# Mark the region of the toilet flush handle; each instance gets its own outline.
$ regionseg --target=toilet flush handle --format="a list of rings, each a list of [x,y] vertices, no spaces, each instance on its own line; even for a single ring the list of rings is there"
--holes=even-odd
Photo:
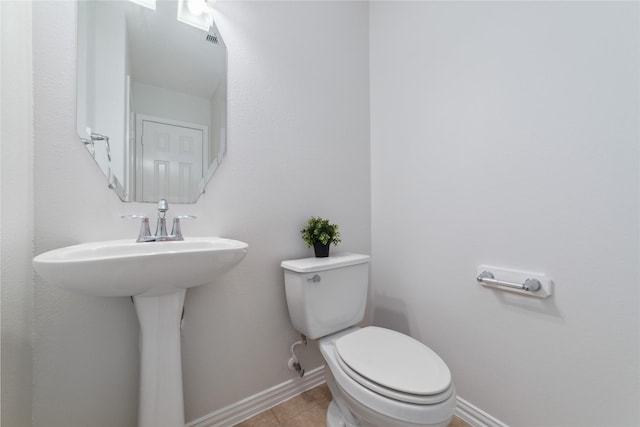
[[[308,283],[309,282],[317,283],[321,281],[321,277],[317,274],[314,275],[314,276],[307,279]]]

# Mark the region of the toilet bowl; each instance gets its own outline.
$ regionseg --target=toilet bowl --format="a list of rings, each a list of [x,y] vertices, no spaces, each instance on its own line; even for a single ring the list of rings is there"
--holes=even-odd
[[[327,427],[391,427],[446,426],[452,418],[456,407],[456,395],[450,372],[444,361],[426,345],[400,332],[373,326],[361,328],[356,326],[363,318],[368,286],[368,256],[348,253],[325,258],[308,258],[300,260],[284,261],[286,297],[292,323],[296,329],[311,339],[318,339],[320,351],[325,361],[325,377],[333,398],[327,413]]]
[[[343,408],[341,414],[347,410],[361,423],[352,425],[402,427],[429,426],[446,426],[451,421],[456,405],[456,394],[448,369],[442,360],[427,347],[422,346],[436,357],[417,363],[406,360],[412,358],[401,349],[385,347],[384,339],[376,343],[372,342],[378,333],[394,333],[403,338],[408,340],[409,346],[422,344],[406,336],[386,329],[373,327],[359,328],[355,327],[320,339],[319,348],[326,363],[325,370],[325,378],[335,400],[343,400]],[[360,354],[350,354],[346,362],[336,347],[342,338],[351,338],[363,332],[371,332],[372,343],[359,343]],[[369,379],[350,367],[349,363],[366,365],[371,362],[365,355],[369,353],[383,352],[388,366],[364,366],[363,369],[369,369]],[[407,378],[401,371],[409,374],[411,370],[422,371],[422,381],[412,381],[414,386],[422,388],[421,394],[405,392]],[[385,377],[386,386],[373,380]],[[339,423],[333,424],[327,423],[329,427],[344,425]],[[356,360],[362,355],[364,359]],[[410,379],[415,380],[416,375]]]

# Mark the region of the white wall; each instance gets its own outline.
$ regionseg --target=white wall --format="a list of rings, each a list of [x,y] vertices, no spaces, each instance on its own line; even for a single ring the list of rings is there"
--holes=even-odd
[[[32,125],[33,113],[31,35],[31,5],[27,2],[0,2],[1,73],[1,99],[0,192],[2,199],[0,218],[1,243],[0,248],[1,314],[1,342],[2,354],[1,398],[2,414],[0,422],[3,426],[27,427],[31,425],[32,381],[32,332],[33,298],[31,258],[33,251],[33,134]]]
[[[79,2],[77,9],[78,22],[85,23],[77,26],[77,90],[78,94],[77,99],[77,133],[82,137],[89,138],[91,134],[87,133],[87,128],[95,129],[95,108],[96,104],[95,97],[95,68],[96,62],[95,57],[96,49],[95,32],[89,30],[95,27],[95,21],[96,15],[94,2]]]
[[[399,328],[427,343],[445,359],[453,372],[459,396],[512,426],[635,426],[639,424],[639,230],[640,4],[636,2],[372,2],[370,8],[373,301],[373,323]],[[485,289],[475,283],[476,266],[483,263],[547,273],[556,282],[555,295],[546,301]]]
[[[367,4],[362,2],[218,2],[217,23],[229,49],[229,134],[228,153],[198,204],[171,206],[170,214],[196,214],[199,219],[183,226],[185,235],[221,235],[249,242],[249,254],[233,272],[218,282],[188,291],[183,336],[183,366],[187,420],[191,420],[297,376],[286,368],[290,344],[299,337],[290,325],[284,297],[280,260],[312,255],[298,234],[309,215],[322,215],[340,224],[344,241],[338,249],[369,253],[370,243]],[[138,224],[121,222],[119,215],[133,213],[154,214],[154,205],[121,203],[75,135],[75,43],[73,2],[34,2],[35,169],[35,253],[75,243],[136,236]],[[127,298],[94,298],[75,295],[50,287],[37,278],[35,283],[34,356],[34,426],[134,426],[136,422],[138,373],[137,322],[132,304]],[[304,352],[301,360],[308,370],[322,364],[316,348]]]

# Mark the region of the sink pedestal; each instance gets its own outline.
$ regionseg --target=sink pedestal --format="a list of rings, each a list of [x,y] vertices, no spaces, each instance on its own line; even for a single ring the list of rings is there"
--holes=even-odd
[[[140,371],[138,427],[184,427],[184,413],[181,352],[180,325],[186,290],[182,289],[173,293],[157,296],[134,296],[135,307],[140,326]]]

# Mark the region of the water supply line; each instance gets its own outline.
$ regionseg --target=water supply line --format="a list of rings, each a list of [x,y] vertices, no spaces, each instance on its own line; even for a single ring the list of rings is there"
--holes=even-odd
[[[305,371],[302,367],[295,354],[294,348],[298,345],[302,345],[307,346],[307,337],[303,334],[301,334],[301,340],[294,343],[290,346],[291,357],[288,362],[288,366],[290,370],[295,370],[303,378]]]

